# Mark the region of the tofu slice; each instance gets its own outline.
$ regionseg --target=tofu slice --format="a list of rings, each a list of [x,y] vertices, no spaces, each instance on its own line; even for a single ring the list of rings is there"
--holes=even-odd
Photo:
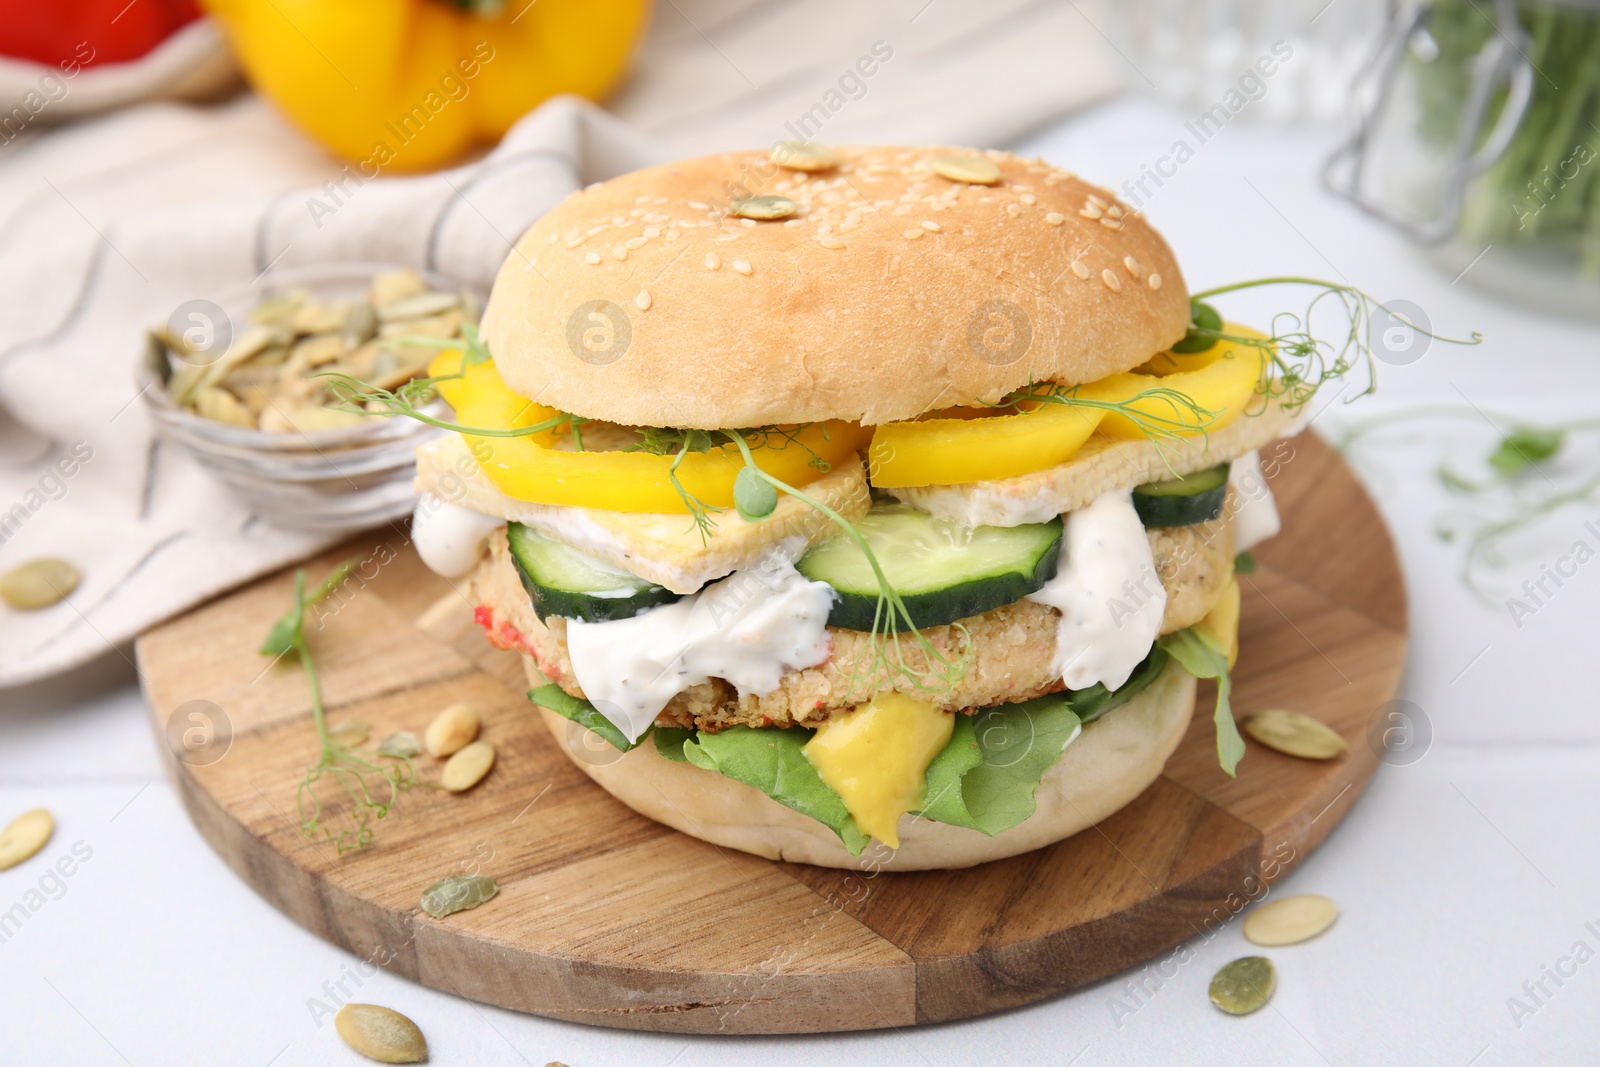
[[[746,521],[731,508],[714,515],[715,527],[703,540],[689,514],[627,513],[570,506],[529,503],[509,497],[481,472],[470,450],[458,433],[449,433],[419,447],[416,488],[473,511],[523,523],[563,543],[684,595],[755,560],[771,547],[794,537],[790,548],[797,552],[832,538],[839,530],[828,518],[793,497],[781,493],[773,514],[757,522]],[[863,464],[858,459],[850,459],[804,488],[807,493],[850,520],[865,515],[871,502]]]
[[[940,518],[969,525],[1013,526],[1047,521],[1087,505],[1106,492],[1185,475],[1235,458],[1302,429],[1302,410],[1291,411],[1280,402],[1272,399],[1259,414],[1247,414],[1211,434],[1170,441],[1116,439],[1097,434],[1063,464],[1006,479],[952,485],[886,489],[892,496]]]

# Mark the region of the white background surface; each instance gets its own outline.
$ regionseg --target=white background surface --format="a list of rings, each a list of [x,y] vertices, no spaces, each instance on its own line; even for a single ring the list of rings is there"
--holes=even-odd
[[[1431,746],[1419,763],[1382,768],[1348,818],[1275,893],[1323,892],[1344,909],[1338,924],[1318,941],[1273,951],[1280,987],[1271,1007],[1245,1019],[1222,1016],[1205,999],[1209,976],[1225,961],[1252,951],[1233,924],[1120,1026],[1111,1009],[1122,979],[987,1019],[928,1028],[815,1038],[721,1039],[612,1032],[485,1008],[384,974],[367,981],[356,997],[408,1013],[426,1031],[435,1063],[621,1065],[873,1062],[891,1064],[1428,1064],[1593,1063],[1600,1052],[1600,960],[1590,960],[1517,1026],[1506,1003],[1581,940],[1600,952],[1600,866],[1594,833],[1600,811],[1593,645],[1600,613],[1600,562],[1589,564],[1519,631],[1506,611],[1476,602],[1458,581],[1459,549],[1434,537],[1433,520],[1450,505],[1430,473],[1446,453],[1465,466],[1494,443],[1489,431],[1461,425],[1458,451],[1422,440],[1385,448],[1373,483],[1402,549],[1412,610],[1412,649],[1403,695],[1422,706],[1434,729]],[[196,835],[161,774],[126,649],[71,678],[0,696],[0,818],[42,804],[58,818],[57,836],[38,858],[0,876],[0,912],[17,902],[79,840],[93,854],[21,931],[0,945],[0,1062],[66,1064],[352,1064],[361,1061],[306,1006],[355,961],[282,917],[233,876]],[[1527,316],[1443,277],[1404,244],[1323,193],[1314,178],[1332,131],[1235,125],[1203,147],[1146,209],[1182,259],[1192,288],[1282,272],[1346,278],[1381,298],[1414,300],[1442,333],[1482,330],[1488,340],[1474,350],[1436,346],[1412,366],[1383,369],[1381,396],[1354,409],[1356,415],[1421,401],[1470,402],[1535,418],[1596,410],[1600,394],[1600,331]],[[1021,146],[1114,187],[1170,148],[1186,115],[1152,104],[1125,100],[1064,122]],[[1513,586],[1567,549],[1595,511],[1558,513],[1506,569]],[[1268,305],[1244,300],[1224,306],[1236,315]],[[1572,448],[1594,462],[1593,437]]]

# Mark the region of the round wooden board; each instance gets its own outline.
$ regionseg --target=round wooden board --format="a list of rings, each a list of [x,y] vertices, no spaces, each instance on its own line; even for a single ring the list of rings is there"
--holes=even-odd
[[[767,861],[688,838],[633,813],[589,781],[560,751],[525,698],[520,658],[487,646],[464,595],[420,566],[401,527],[369,533],[307,566],[313,580],[354,552],[367,558],[359,580],[332,602],[312,640],[332,720],[366,718],[375,741],[400,728],[420,733],[437,709],[460,700],[479,707],[500,762],[481,786],[462,796],[421,788],[405,793],[366,848],[342,855],[299,834],[295,790],[316,749],[304,675],[291,665],[268,666],[255,649],[290,599],[291,573],[269,577],[149,632],[137,649],[156,736],[191,819],[224,860],[277,909],[348,951],[441,990],[540,1015],[612,1026],[677,1032],[786,1033],[865,1029],[962,1018],[1038,1000],[1125,970],[1223,922],[1317,845],[1349,808],[1379,761],[1367,730],[1398,684],[1407,640],[1404,586],[1392,544],[1373,505],[1334,451],[1308,433],[1265,450],[1286,532],[1258,549],[1259,569],[1243,578],[1244,608],[1233,706],[1238,714],[1289,706],[1329,723],[1350,741],[1348,755],[1325,764],[1299,760],[1250,744],[1235,781],[1216,765],[1208,683],[1189,731],[1159,780],[1130,805],[1093,829],[1038,852],[962,871],[863,874]],[[502,887],[491,904],[438,921],[420,913],[419,891],[445,874],[481,868]],[[180,736],[196,707],[231,726],[232,740],[180,762],[166,740],[175,715]],[[419,759],[421,777],[437,781],[438,763]]]

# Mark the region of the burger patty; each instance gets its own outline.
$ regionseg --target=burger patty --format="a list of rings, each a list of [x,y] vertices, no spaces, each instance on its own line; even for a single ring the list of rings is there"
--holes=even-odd
[[[694,685],[677,694],[655,720],[657,724],[715,731],[733,725],[764,726],[815,725],[836,712],[863,704],[880,692],[894,687],[925,700],[932,697],[902,675],[894,680],[874,652],[871,634],[830,627],[830,659],[820,666],[785,673],[776,689],[764,695],[742,694],[721,678]],[[933,700],[944,709],[972,713],[984,706],[1026,700],[1064,688],[1054,671],[1059,611],[1037,602],[1022,600],[950,625],[928,628],[921,634],[951,662],[964,662],[965,670]],[[473,574],[472,584],[482,623],[492,643],[530,655],[544,675],[574,697],[585,696],[573,673],[566,643],[566,619],[539,620],[510,557],[504,529],[491,536],[489,553]],[[1225,588],[1233,573],[1232,507],[1209,523],[1146,530],[1167,598],[1161,633],[1169,633],[1199,623]],[[919,642],[904,634],[899,642],[906,665],[914,672],[928,670],[928,657]]]

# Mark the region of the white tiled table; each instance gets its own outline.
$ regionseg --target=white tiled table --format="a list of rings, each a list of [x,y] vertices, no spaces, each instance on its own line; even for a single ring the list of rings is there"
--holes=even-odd
[[[692,1038],[599,1030],[486,1008],[383,974],[358,989],[347,978],[353,960],[274,912],[231,874],[195,834],[161,775],[126,649],[63,681],[0,696],[0,815],[43,804],[57,814],[58,834],[42,856],[0,877],[0,913],[22,899],[77,841],[92,852],[68,879],[44,884],[46,903],[0,945],[0,1062],[36,1064],[353,1064],[357,1059],[306,1008],[327,981],[411,1015],[426,1030],[436,1063],[618,1065],[881,1062],[914,1066],[981,1063],[1566,1064],[1600,1059],[1600,961],[1583,964],[1518,1024],[1508,1006],[1580,942],[1599,953],[1600,863],[1600,699],[1594,686],[1600,563],[1585,567],[1523,628],[1469,597],[1456,576],[1458,550],[1435,539],[1431,524],[1448,502],[1430,477],[1441,449],[1424,443],[1384,453],[1380,501],[1402,548],[1411,598],[1413,642],[1404,695],[1426,710],[1435,736],[1419,763],[1382,768],[1350,816],[1278,891],[1327,893],[1344,911],[1332,932],[1307,945],[1273,951],[1281,982],[1271,1008],[1241,1020],[1216,1013],[1204,995],[1211,973],[1248,947],[1232,926],[1120,1026],[1112,1010],[1120,980],[996,1017],[930,1028],[814,1038]],[[1442,332],[1482,329],[1488,341],[1477,349],[1434,348],[1414,365],[1384,369],[1382,393],[1356,413],[1424,401],[1471,402],[1536,417],[1600,410],[1600,331],[1527,316],[1442,278],[1402,243],[1321,192],[1313,175],[1332,133],[1234,125],[1204,146],[1147,208],[1179,253],[1192,287],[1281,272],[1345,277],[1382,298],[1417,302]],[[1169,149],[1187,115],[1127,100],[1060,124],[1023,146],[1115,187]],[[1595,512],[1558,514],[1507,572],[1518,583],[1569,547]],[[1267,305],[1241,299],[1236,314]]]

